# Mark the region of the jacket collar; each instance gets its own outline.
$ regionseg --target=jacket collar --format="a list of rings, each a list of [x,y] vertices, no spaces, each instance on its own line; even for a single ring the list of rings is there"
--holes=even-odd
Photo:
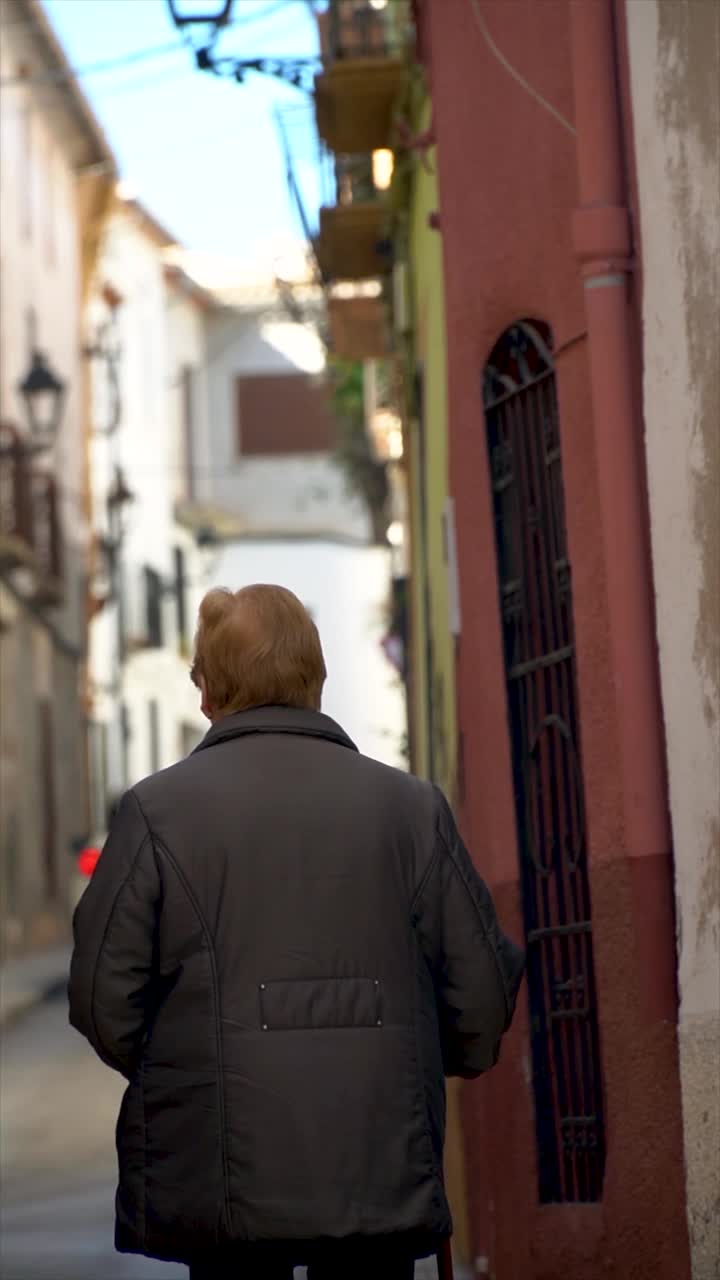
[[[293,734],[324,739],[356,751],[357,747],[339,725],[329,717],[319,712],[281,706],[264,706],[232,714],[222,718],[213,724],[203,739],[194,750],[193,754],[206,748],[244,735],[261,733],[274,734]]]

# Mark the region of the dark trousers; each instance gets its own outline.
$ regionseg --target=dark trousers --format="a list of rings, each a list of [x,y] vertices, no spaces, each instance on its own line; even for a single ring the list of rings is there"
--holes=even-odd
[[[385,1243],[368,1241],[361,1249],[355,1244],[322,1245],[308,1254],[308,1280],[413,1280],[415,1267],[414,1259],[405,1252],[392,1251]],[[236,1249],[199,1260],[190,1266],[190,1280],[293,1280],[294,1268],[293,1256],[284,1247],[271,1244],[241,1245]]]

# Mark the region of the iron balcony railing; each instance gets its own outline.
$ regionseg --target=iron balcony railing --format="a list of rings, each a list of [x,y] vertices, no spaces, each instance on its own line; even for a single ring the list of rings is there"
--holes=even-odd
[[[54,600],[60,593],[63,575],[62,544],[60,534],[56,480],[53,476],[45,472],[36,472],[31,475],[31,488],[34,546],[38,575],[38,593]]]
[[[62,594],[63,558],[56,481],[52,474],[32,467],[21,437],[14,426],[4,422],[0,427],[0,571],[23,569],[30,572],[32,583],[31,593],[36,600],[48,603],[56,603]]]
[[[27,562],[32,553],[33,538],[32,509],[30,495],[30,472],[25,451],[18,433],[10,424],[2,423],[0,427],[0,568],[10,568]]]
[[[288,193],[298,216],[304,235],[314,254],[319,282],[328,283],[335,277],[322,246],[324,226],[327,235],[328,212],[332,221],[334,213],[353,209],[361,221],[364,213],[377,226],[379,242],[383,234],[383,191],[377,187],[374,178],[372,153],[334,154],[318,136],[312,106],[299,107],[276,112],[276,123],[285,160]],[[307,184],[307,167],[296,164],[295,155],[307,148],[307,131],[312,135],[316,161],[312,185]],[[355,231],[347,231],[351,238],[364,230],[354,223]],[[383,271],[383,262],[378,259],[378,272]]]
[[[368,0],[331,0],[328,10],[321,18],[321,53],[326,62],[364,58],[379,58],[396,56],[403,51],[403,30],[399,19],[402,6],[401,0],[391,0],[382,10],[372,6]]]

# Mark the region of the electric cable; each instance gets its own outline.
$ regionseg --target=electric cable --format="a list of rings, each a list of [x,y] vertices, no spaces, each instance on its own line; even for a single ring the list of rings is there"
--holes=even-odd
[[[137,50],[110,59],[106,59],[78,67],[26,76],[18,75],[0,79],[0,89],[25,85],[55,84],[116,70],[145,61],[166,56],[175,53],[184,53],[187,48],[187,42],[181,38],[174,41]],[[281,0],[265,11],[234,19],[223,28],[223,30],[248,26],[253,22],[272,17],[294,0]]]
[[[574,125],[556,108],[535,89],[509,61],[496,44],[491,35],[481,10],[479,0],[470,0],[470,4],[480,31],[488,47],[493,55],[516,82],[566,130],[573,136],[577,136],[577,131]]]

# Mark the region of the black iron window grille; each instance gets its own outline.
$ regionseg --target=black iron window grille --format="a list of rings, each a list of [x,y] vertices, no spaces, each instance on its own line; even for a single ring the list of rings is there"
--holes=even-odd
[[[494,515],[523,904],[526,934],[540,1202],[591,1202],[601,1199],[605,1160],[602,1075],[594,978],[591,908],[587,861],[583,779],[576,688],[571,578],[567,547],[557,401],[551,336],[547,325],[519,321],[501,336],[486,367],[483,386]]]

